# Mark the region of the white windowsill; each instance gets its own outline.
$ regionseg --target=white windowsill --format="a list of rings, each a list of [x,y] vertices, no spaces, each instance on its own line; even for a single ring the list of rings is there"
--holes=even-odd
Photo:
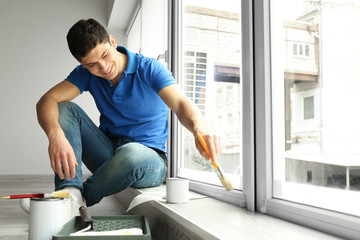
[[[132,209],[129,213],[140,215],[145,215],[151,223],[152,220],[150,216],[160,214],[162,222],[170,221],[176,224],[169,224],[170,228],[178,228],[177,231],[185,235],[186,232],[190,232],[198,239],[278,239],[314,239],[318,240],[325,239],[338,239],[338,238],[295,224],[263,214],[251,212],[245,209],[208,197],[191,200],[187,203],[183,204],[169,204],[162,200],[144,203]],[[137,189],[129,188],[122,192],[114,195],[126,209],[134,197],[140,194],[145,193],[154,192],[165,195],[165,184],[155,188],[141,189]],[[155,229],[159,224],[149,225]],[[191,195],[204,196],[196,193],[191,193]],[[165,218],[171,220],[162,220]],[[176,239],[172,236],[172,240]]]

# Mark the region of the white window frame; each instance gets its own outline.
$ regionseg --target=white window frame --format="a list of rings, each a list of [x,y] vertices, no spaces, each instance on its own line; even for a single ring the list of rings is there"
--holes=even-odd
[[[357,239],[360,234],[360,218],[353,216],[274,198],[272,194],[272,160],[271,103],[271,76],[270,19],[270,0],[242,0],[241,20],[242,32],[242,59],[243,107],[242,111],[243,117],[243,170],[243,192],[226,192],[220,187],[216,187],[201,183],[190,181],[191,190],[221,199],[246,208],[251,211],[260,212],[344,238]],[[169,25],[169,67],[177,80],[179,72],[177,60],[182,50],[179,42],[180,20],[179,12],[181,1],[169,0],[169,14],[171,20]],[[170,120],[170,131],[168,145],[169,159],[174,160],[169,162],[169,176],[177,176],[176,170],[177,142],[176,144],[178,121],[172,112],[169,116]]]
[[[243,57],[244,61],[252,61],[254,64],[254,76],[252,86],[254,87],[255,97],[254,108],[255,106],[255,142],[256,148],[255,155],[256,167],[255,171],[256,177],[256,186],[252,186],[256,189],[255,211],[261,212],[293,222],[343,238],[353,239],[357,239],[360,234],[360,218],[332,211],[273,198],[272,193],[272,183],[273,179],[272,174],[272,131],[271,116],[272,112],[271,99],[271,68],[270,24],[271,0],[247,0],[243,2],[243,9],[245,10],[244,4],[253,14],[253,45],[251,45],[250,54],[253,52],[253,56],[247,59]],[[251,66],[252,63],[243,63],[243,68]]]
[[[260,212],[337,236],[350,239],[357,239],[360,234],[360,218],[336,212],[274,198],[272,194],[272,184],[273,180],[272,171],[273,156],[272,151],[272,125],[271,66],[270,27],[270,6],[271,0],[242,0],[241,20],[242,32],[242,59],[243,107],[242,111],[243,117],[243,171],[243,192],[228,192],[220,187],[210,186],[206,184],[190,181],[191,190],[221,199],[246,208],[251,211]],[[179,13],[181,1],[169,0],[169,14],[172,20],[169,25],[169,66],[176,79],[179,79],[178,57],[182,50],[179,39],[181,17]],[[175,115],[170,113],[170,132],[168,146],[170,159],[175,161],[171,161],[169,166],[170,172],[169,176],[177,176],[176,162],[177,152],[177,131],[179,123]]]

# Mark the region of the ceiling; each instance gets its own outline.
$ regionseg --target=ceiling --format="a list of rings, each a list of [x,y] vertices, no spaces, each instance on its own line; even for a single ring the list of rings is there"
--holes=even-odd
[[[127,30],[139,5],[142,2],[139,0],[110,0],[109,3],[109,9],[110,13],[109,14],[108,29],[115,29],[125,31]]]

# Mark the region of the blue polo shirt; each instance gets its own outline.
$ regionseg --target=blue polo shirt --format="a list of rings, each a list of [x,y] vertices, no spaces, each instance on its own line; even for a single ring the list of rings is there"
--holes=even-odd
[[[175,83],[173,76],[163,65],[153,58],[147,58],[140,54],[135,54],[131,52],[124,47],[118,46],[117,50],[127,55],[128,59],[128,64],[116,88],[112,86],[111,81],[105,79],[91,74],[88,70],[81,65],[77,66],[70,74],[67,78],[67,80],[77,86],[81,93],[88,90],[93,97],[100,113],[100,129],[109,137],[117,137],[124,136],[134,141],[159,150],[165,151],[165,145],[168,133],[168,125],[167,121],[168,113],[168,107],[157,94],[162,88]]]

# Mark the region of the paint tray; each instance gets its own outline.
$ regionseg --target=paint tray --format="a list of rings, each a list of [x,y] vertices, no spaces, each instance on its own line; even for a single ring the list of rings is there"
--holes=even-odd
[[[83,219],[79,216],[75,217],[65,224],[61,230],[57,234],[53,236],[52,240],[71,240],[90,239],[125,240],[151,240],[151,235],[150,230],[147,219],[143,216],[133,215],[123,215],[119,216],[92,216],[93,224],[93,231],[108,231],[121,229],[136,228],[141,228],[143,232],[143,235],[138,235],[98,236],[70,236],[70,234],[78,231],[87,227],[89,223],[83,221]]]

